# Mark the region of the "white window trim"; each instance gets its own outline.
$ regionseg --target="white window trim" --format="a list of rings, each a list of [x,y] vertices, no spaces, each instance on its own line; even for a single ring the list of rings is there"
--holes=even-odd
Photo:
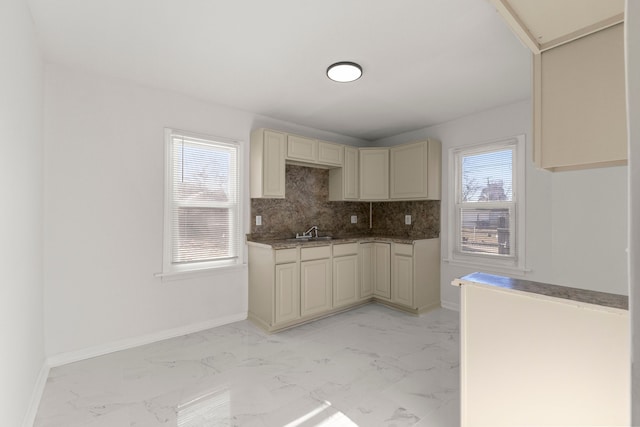
[[[527,272],[526,265],[525,241],[526,231],[526,187],[525,183],[526,167],[526,143],[525,134],[515,136],[478,144],[449,148],[449,178],[448,205],[449,215],[448,238],[448,258],[444,260],[450,264],[511,274],[522,275]],[[458,168],[456,164],[459,153],[472,154],[503,148],[509,146],[515,146],[513,186],[514,190],[514,201],[505,203],[501,202],[500,207],[511,204],[510,213],[510,221],[516,236],[510,236],[515,252],[515,256],[506,256],[464,253],[457,250],[460,230],[458,226],[459,216],[457,200],[457,196],[460,190],[460,183],[457,176]],[[490,201],[482,204],[483,209],[492,207]]]
[[[233,269],[244,266],[242,238],[244,234],[242,193],[243,189],[243,176],[244,158],[242,144],[238,141],[226,138],[217,137],[169,128],[165,128],[164,201],[163,259],[162,272],[154,275],[165,280],[174,280],[180,277],[207,275],[223,269]],[[237,228],[237,246],[238,252],[236,257],[229,259],[179,264],[172,264],[172,202],[173,170],[171,138],[174,134],[228,144],[235,146],[237,150],[237,171],[238,189],[237,214],[233,216],[238,220]]]

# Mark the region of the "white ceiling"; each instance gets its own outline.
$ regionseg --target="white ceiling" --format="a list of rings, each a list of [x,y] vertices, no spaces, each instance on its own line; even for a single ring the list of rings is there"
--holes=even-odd
[[[28,0],[47,61],[133,81],[144,85],[171,90],[212,102],[311,127],[367,140],[374,140],[435,124],[530,97],[530,53],[510,31],[488,0],[91,0]],[[342,59],[362,64],[364,75],[360,80],[348,84],[331,82],[325,75],[326,66]]]

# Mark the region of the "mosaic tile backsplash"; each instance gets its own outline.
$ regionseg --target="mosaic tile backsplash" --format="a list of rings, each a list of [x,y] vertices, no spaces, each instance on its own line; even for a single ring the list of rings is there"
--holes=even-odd
[[[286,199],[251,199],[251,232],[254,237],[271,238],[282,238],[295,237],[296,233],[302,233],[314,225],[318,226],[320,235],[329,235],[337,237],[345,237],[370,234],[413,238],[417,239],[438,237],[440,232],[440,201],[375,202],[371,204],[372,212],[372,227],[369,226],[370,202],[337,202],[328,200],[329,188],[329,170],[291,165],[286,165]],[[404,225],[405,215],[412,215],[412,225]],[[258,215],[262,215],[262,226],[256,226],[254,218]],[[353,225],[350,221],[352,215],[357,215],[357,223]]]

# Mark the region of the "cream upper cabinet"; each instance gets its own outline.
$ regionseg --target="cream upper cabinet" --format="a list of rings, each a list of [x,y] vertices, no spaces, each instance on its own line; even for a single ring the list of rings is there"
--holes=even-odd
[[[627,161],[626,106],[624,48],[624,0],[591,0],[569,1],[545,0],[490,0],[512,30],[533,53],[533,159],[536,166],[553,171],[624,165]]]
[[[400,200],[425,199],[440,200],[441,146],[439,141],[427,140],[413,143],[400,145],[390,148],[390,198]]]
[[[290,134],[287,137],[287,158],[289,159],[312,162],[317,162],[318,158],[318,140]]]
[[[334,168],[329,171],[329,200],[333,201],[348,200],[358,200],[359,192],[359,152],[357,148],[346,146],[344,148],[344,159],[342,168]]]
[[[290,163],[313,167],[329,167],[329,200],[334,201],[360,200],[365,201],[409,200],[440,200],[441,150],[440,142],[432,139],[388,148],[358,148],[265,129],[256,129],[251,136],[251,198],[285,198],[285,164]]]
[[[368,201],[385,200],[389,199],[389,148],[359,148],[359,199]]]
[[[265,129],[257,129],[251,133],[251,145],[250,160],[251,164],[250,175],[250,193],[252,198],[285,198],[285,168],[286,134]]]
[[[343,178],[343,187],[344,191],[343,196],[345,200],[357,200],[359,197],[359,153],[358,149],[351,147],[345,147],[344,164],[343,169],[344,173]]]
[[[546,51],[534,57],[534,136],[535,140],[534,157],[537,166],[551,170],[574,169],[627,164],[627,144],[623,24],[619,24]]]
[[[322,141],[318,141],[318,163],[320,164],[327,165],[342,166],[344,161],[344,146],[340,144]]]

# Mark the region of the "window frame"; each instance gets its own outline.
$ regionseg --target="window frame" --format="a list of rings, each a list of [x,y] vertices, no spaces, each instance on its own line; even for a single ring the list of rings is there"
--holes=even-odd
[[[163,244],[163,267],[160,276],[165,277],[188,274],[206,274],[218,269],[239,266],[243,265],[243,247],[242,243],[243,229],[243,199],[242,195],[243,183],[243,154],[242,145],[239,141],[170,128],[165,128],[165,136],[164,195],[164,221]],[[235,240],[236,256],[222,259],[173,263],[173,249],[174,238],[172,225],[173,221],[173,208],[174,204],[173,195],[174,178],[173,140],[175,136],[196,139],[205,145],[222,146],[235,149],[236,165],[236,175],[229,178],[234,180],[237,191],[235,202],[212,202],[212,207],[223,207],[232,210],[230,231]]]
[[[525,270],[525,202],[526,198],[525,191],[525,135],[518,135],[480,144],[450,148],[449,153],[450,187],[449,196],[449,262],[476,268],[481,267],[511,273],[523,274]],[[512,178],[512,201],[462,202],[462,157],[467,156],[505,150],[513,149]],[[514,253],[508,255],[477,253],[472,253],[462,250],[462,212],[464,208],[490,209],[501,208],[508,209],[509,215],[510,247]]]

